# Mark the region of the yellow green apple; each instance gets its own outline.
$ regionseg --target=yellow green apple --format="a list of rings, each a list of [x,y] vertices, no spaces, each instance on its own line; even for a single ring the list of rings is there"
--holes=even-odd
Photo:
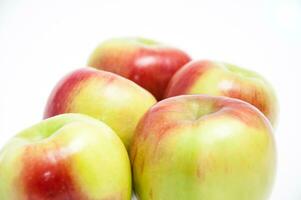
[[[86,67],[73,71],[62,79],[53,90],[46,105],[44,117],[46,118],[65,113],[79,113],[88,115],[104,122],[114,130],[124,143],[127,148],[131,142],[131,140],[138,122],[143,115],[152,105],[156,103],[156,99],[147,91],[133,82],[113,73]]]
[[[203,94],[221,96],[225,96],[240,99],[253,105],[259,109],[271,122],[274,125],[277,118],[277,99],[274,91],[271,85],[261,76],[257,73],[231,64],[224,63],[207,60],[203,60],[199,61],[194,61],[187,64],[176,73],[171,80],[165,93],[165,97],[169,97],[184,94]]]
[[[256,108],[250,104],[233,98],[201,95],[184,95],[166,99],[156,104],[147,112],[138,125],[130,152],[133,172],[133,183],[138,199],[143,200],[204,200],[267,200],[270,193],[274,178],[276,166],[276,153],[272,127],[266,117]]]

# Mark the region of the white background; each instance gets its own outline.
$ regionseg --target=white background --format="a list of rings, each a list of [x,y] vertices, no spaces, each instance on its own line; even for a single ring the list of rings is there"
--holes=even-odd
[[[122,36],[142,36],[155,39],[176,46],[185,50],[195,59],[208,58],[232,63],[255,70],[265,76],[274,86],[277,92],[281,109],[279,123],[275,133],[278,150],[278,173],[271,200],[301,200],[301,136],[300,127],[301,78],[299,73],[301,66],[301,2],[297,0],[275,0],[189,1],[146,1],[138,0],[120,1],[116,0],[106,1],[79,1],[71,0],[65,1],[53,0],[49,1],[33,0],[0,0],[0,143],[1,147],[12,135],[37,122],[41,119],[45,103],[52,88],[61,77],[71,70],[85,66],[89,54],[98,43],[108,38]]]

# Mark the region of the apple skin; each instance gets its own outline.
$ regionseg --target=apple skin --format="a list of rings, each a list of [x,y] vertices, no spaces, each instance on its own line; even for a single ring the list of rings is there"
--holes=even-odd
[[[45,109],[44,118],[48,118],[57,115],[65,113],[79,113],[88,115],[105,122],[108,125],[114,130],[121,139],[127,148],[131,142],[137,123],[144,114],[152,105],[156,103],[156,99],[146,90],[142,88],[133,82],[113,73],[86,67],[74,71],[66,76],[56,85],[49,98]]]
[[[78,114],[64,114],[43,121],[21,132],[10,140],[0,153],[0,200],[7,200],[102,200],[106,199],[131,200],[131,169],[127,151],[119,137],[114,133],[112,129],[105,124],[97,120],[87,116]]]
[[[88,66],[116,73],[135,82],[152,93],[158,100],[162,99],[167,85],[173,74],[185,64],[192,59],[184,52],[176,48],[165,45],[149,39],[129,37],[130,38],[116,38],[105,41],[96,48],[91,55],[88,61]]]
[[[274,177],[276,165],[276,157],[275,146],[270,123],[260,111],[250,104],[234,98],[199,95],[184,95],[163,100],[152,107],[141,120],[137,128],[130,153],[134,187],[139,200],[155,199],[166,200],[174,199],[181,200],[196,200],[200,199],[211,200],[262,200],[267,199],[271,189]]]
[[[278,110],[277,98],[271,85],[260,75],[254,72],[231,64],[223,63],[207,60],[203,60],[199,61],[194,61],[187,64],[176,73],[171,80],[166,90],[165,97],[169,97],[186,94],[203,94],[219,96],[225,96],[240,99],[253,105],[259,109],[270,121],[274,126],[276,122]]]

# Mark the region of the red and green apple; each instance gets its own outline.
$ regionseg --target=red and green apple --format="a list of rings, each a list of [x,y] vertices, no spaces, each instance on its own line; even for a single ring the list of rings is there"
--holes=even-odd
[[[203,94],[221,96],[225,96],[240,99],[253,105],[259,109],[274,125],[277,117],[277,98],[271,85],[261,76],[257,73],[231,64],[224,63],[206,60],[199,61],[194,61],[187,64],[176,73],[171,80],[165,94],[165,98],[185,94]]]
[[[21,132],[11,139],[0,152],[0,200],[102,200],[106,199],[131,200],[131,172],[130,163],[126,149],[119,137],[113,131],[110,127],[96,119],[87,116],[76,114],[64,114],[43,121]]]
[[[137,124],[140,119],[151,106],[156,103],[156,99],[147,91],[133,82],[113,73],[86,67],[73,71],[62,79],[56,86],[49,97],[44,116],[46,118],[65,113],[79,113],[91,116],[104,122],[114,130],[124,143],[127,148],[129,146]]]
[[[141,38],[114,38],[101,43],[92,53],[88,61],[89,66],[108,71],[116,73],[135,82],[149,91],[159,100],[163,99],[164,92],[169,81],[173,74],[185,64],[190,61],[190,57],[183,51],[173,47],[149,39]]]
[[[234,98],[199,95],[184,95],[166,99],[156,104],[144,115],[137,128],[130,153],[133,172],[133,183],[138,199],[143,200],[155,199],[170,200],[202,199],[207,200],[262,200],[268,198],[274,179],[276,164],[275,144],[270,123],[264,115],[256,108],[250,104]]]

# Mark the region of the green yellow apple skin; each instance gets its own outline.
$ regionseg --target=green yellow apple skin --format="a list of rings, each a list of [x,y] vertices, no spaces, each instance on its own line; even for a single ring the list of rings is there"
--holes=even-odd
[[[191,60],[189,56],[183,51],[173,47],[149,39],[141,38],[129,37],[127,38],[116,38],[108,40],[100,44],[92,53],[88,61],[88,66],[116,73],[135,82],[152,93],[158,100],[162,99],[167,85],[173,74],[185,64]]]
[[[59,114],[68,113],[79,113],[88,115],[105,122],[108,125],[114,130],[124,143],[127,148],[131,142],[132,137],[137,124],[140,119],[151,106],[156,103],[156,99],[147,91],[133,82],[113,73],[86,67],[73,71],[62,79],[53,90],[48,100],[45,110],[44,118],[48,118]]]
[[[0,152],[0,200],[103,200],[107,199],[126,200],[130,200],[131,196],[131,172],[129,159],[126,149],[118,136],[114,133],[112,129],[105,124],[97,120],[90,117],[78,114],[64,114],[43,121],[21,132],[11,139]]]
[[[147,112],[138,125],[130,152],[130,156],[133,172],[133,184],[139,200],[169,200],[173,199],[182,200],[264,200],[268,198],[273,182],[276,165],[275,143],[273,138],[271,125],[264,115],[252,105],[237,99],[224,97],[197,95],[184,95],[163,100],[155,105]]]
[[[224,63],[207,60],[202,60],[200,61],[194,61],[187,64],[176,73],[171,80],[165,94],[165,97],[187,94],[203,94],[221,96],[225,96],[240,99],[253,105],[259,109],[270,121],[274,126],[276,122],[278,106],[276,96],[272,87],[264,78],[257,73],[231,64]]]

